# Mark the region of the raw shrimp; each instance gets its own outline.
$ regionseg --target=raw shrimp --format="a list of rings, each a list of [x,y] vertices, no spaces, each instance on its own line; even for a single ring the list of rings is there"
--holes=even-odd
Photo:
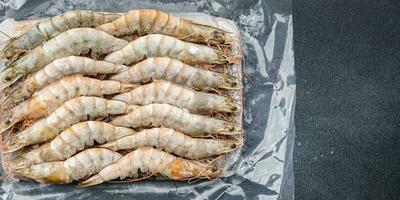
[[[226,31],[210,26],[196,23],[190,20],[178,18],[178,17],[168,14],[158,10],[140,9],[123,15],[115,21],[98,26],[97,29],[108,33],[115,36],[122,36],[132,34],[144,35],[146,34],[157,33],[165,35],[169,35],[186,41],[198,43],[218,44],[231,43],[232,38]]]
[[[192,136],[204,136],[220,134],[227,135],[238,134],[241,132],[241,128],[232,123],[200,115],[192,114],[185,110],[168,104],[149,104],[151,105],[142,106],[134,108],[133,111],[126,115],[114,118],[110,123],[119,126],[130,127],[135,128],[140,127],[157,126],[161,126],[174,129]]]
[[[72,56],[57,59],[42,69],[37,72],[32,76],[25,80],[22,85],[17,86],[17,88],[3,101],[11,101],[14,106],[19,103],[32,96],[33,93],[41,89],[47,85],[68,75],[79,74],[85,75],[108,74],[121,73],[129,68],[126,66],[103,61],[99,61],[84,57]],[[4,108],[4,102],[0,105]]]
[[[79,186],[84,187],[100,184],[107,181],[113,180],[118,178],[122,180],[129,177],[132,178],[140,178],[140,175],[147,174],[153,175],[155,174],[159,174],[170,179],[180,181],[198,178],[199,179],[209,178],[209,179],[218,177],[221,173],[217,166],[210,164],[206,164],[176,157],[170,154],[157,149],[144,147],[131,152],[123,157],[115,163],[111,164],[103,169],[97,174],[80,184]]]
[[[52,84],[35,94],[33,98],[20,104],[4,114],[1,120],[2,130],[12,125],[25,119],[37,119],[46,116],[55,110],[66,101],[75,97],[82,96],[101,96],[107,94],[113,94],[128,91],[134,87],[130,84],[123,84],[117,81],[99,80],[87,77],[71,76],[70,77],[66,77]],[[5,104],[6,108],[14,105],[9,105]]]
[[[95,141],[98,144],[102,144],[106,142],[110,142],[123,137],[134,134],[133,130],[129,128],[115,126],[104,122],[92,121],[88,121],[76,124],[67,129],[62,132],[50,142],[43,145],[17,157],[12,163],[14,169],[25,167],[38,163],[56,161],[61,161],[69,158],[77,152],[82,151],[86,147],[93,146]]]
[[[164,103],[173,105],[178,107],[187,109],[192,112],[197,113],[211,113],[220,112],[231,113],[239,111],[239,106],[234,104],[232,98],[209,93],[199,92],[184,87],[170,82],[164,81],[157,81],[144,85],[132,90],[132,91],[116,95],[111,99],[123,101],[129,104],[144,105],[155,103]]]
[[[68,11],[60,15],[53,17],[41,22],[30,28],[23,34],[15,38],[12,38],[10,43],[1,51],[1,57],[7,58],[11,60],[15,60],[19,55],[30,50],[51,39],[63,32],[73,28],[86,27],[94,27],[102,24],[111,22],[115,20],[120,17],[120,14],[110,13],[95,12],[93,11],[78,10],[74,11]]]
[[[145,129],[135,134],[123,137],[112,142],[107,143],[100,146],[115,151],[126,149],[135,149],[141,147],[155,147],[182,157],[193,159],[202,159],[218,155],[232,151],[241,146],[240,142],[225,140],[204,139],[196,138],[192,138],[172,129],[164,128],[154,128],[152,129]]]
[[[81,152],[74,156],[64,161],[43,163],[33,165],[29,167],[14,170],[19,174],[39,182],[55,184],[63,184],[70,183],[73,181],[82,179],[88,177],[93,174],[97,173],[105,167],[117,161],[122,158],[122,155],[116,152],[107,149],[101,148],[92,148]]]
[[[227,73],[225,74],[218,73],[190,66],[174,59],[166,57],[157,57],[155,58],[149,58],[134,65],[128,70],[121,72],[110,77],[111,80],[116,80],[127,83],[134,83],[147,82],[153,79],[169,80],[178,84],[205,91],[209,91],[213,89],[231,89],[235,88],[239,85],[237,81]]]
[[[106,56],[104,60],[107,61],[119,64],[128,64],[135,63],[150,57],[160,57],[165,56],[177,59],[190,64],[199,64],[203,63],[216,64],[227,64],[228,60],[222,51],[216,50],[209,47],[187,42],[182,41],[173,37],[159,34],[151,34],[138,38],[121,49]]]
[[[116,38],[104,32],[89,28],[75,28],[62,33],[42,45],[37,47],[16,61],[10,64],[8,69],[1,73],[1,79],[4,89],[20,78],[29,74],[30,73],[35,72],[43,68],[43,67],[56,59],[68,56],[88,54],[90,52],[95,55],[100,54],[107,54],[118,50],[127,45],[129,43],[124,40]]]
[[[15,135],[5,141],[2,146],[3,148],[3,153],[13,152],[29,145],[45,142],[54,138],[62,131],[74,124],[88,119],[88,117],[94,118],[103,116],[128,113],[132,110],[132,107],[122,101],[108,100],[97,97],[77,97],[66,102],[47,117],[40,120],[35,123],[30,127]]]

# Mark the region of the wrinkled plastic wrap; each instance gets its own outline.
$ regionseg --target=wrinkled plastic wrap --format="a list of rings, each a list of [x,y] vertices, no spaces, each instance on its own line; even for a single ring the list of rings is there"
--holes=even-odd
[[[135,1],[131,0],[114,1],[110,0],[74,0],[68,1],[13,0],[0,2],[0,29],[8,35],[7,30],[16,30],[14,20],[35,20],[56,15],[63,11],[77,9],[114,12],[126,12],[130,10],[142,8],[159,9],[168,12],[174,12],[177,16],[202,19],[202,13],[223,17],[234,21],[239,28],[244,58],[243,68],[244,102],[243,124],[244,128],[244,147],[232,154],[232,158],[224,177],[210,181],[206,180],[196,181],[189,183],[164,180],[150,180],[121,184],[108,184],[87,188],[76,188],[75,184],[63,185],[48,185],[17,180],[1,182],[0,193],[1,199],[149,199],[272,199],[293,199],[294,185],[292,164],[292,154],[294,143],[294,127],[295,81],[293,45],[293,32],[292,17],[289,10],[291,6],[291,1],[248,1],[214,0],[187,1],[169,0],[162,1],[142,0]],[[182,12],[191,12],[183,15]]]

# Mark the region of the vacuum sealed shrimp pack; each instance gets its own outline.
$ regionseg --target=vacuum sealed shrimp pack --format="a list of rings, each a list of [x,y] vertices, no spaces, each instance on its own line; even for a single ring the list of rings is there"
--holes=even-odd
[[[293,167],[295,84],[291,1],[233,1],[229,0],[163,1],[144,0],[130,1],[95,0],[91,1],[11,1],[1,3],[0,46],[1,74],[0,120],[1,138],[1,178],[0,195],[2,199],[156,199],[294,199]]]

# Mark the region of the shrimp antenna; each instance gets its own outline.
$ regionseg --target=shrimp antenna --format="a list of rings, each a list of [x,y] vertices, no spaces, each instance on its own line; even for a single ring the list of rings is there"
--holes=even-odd
[[[9,35],[4,32],[0,30],[0,34],[1,33],[10,39],[14,39],[13,38],[9,36]]]

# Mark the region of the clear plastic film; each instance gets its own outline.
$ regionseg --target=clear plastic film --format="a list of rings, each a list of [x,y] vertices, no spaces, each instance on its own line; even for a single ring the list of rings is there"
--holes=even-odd
[[[1,199],[119,199],[123,198],[138,199],[293,199],[294,185],[292,163],[292,154],[294,143],[295,76],[294,69],[293,34],[292,16],[290,12],[291,1],[249,1],[215,0],[186,1],[168,0],[163,1],[141,0],[134,1],[128,0],[117,1],[107,0],[76,0],[70,1],[14,0],[4,1],[0,2],[0,29],[7,34],[8,29],[16,30],[14,21],[27,20],[35,20],[56,15],[64,11],[77,9],[112,12],[127,12],[138,8],[159,9],[163,11],[176,13],[182,17],[188,16],[201,19],[204,13],[225,18],[233,21],[239,29],[244,57],[243,70],[244,99],[243,106],[244,145],[240,150],[228,156],[234,156],[224,177],[209,181],[205,180],[190,182],[177,182],[165,180],[148,180],[139,182],[104,184],[98,186],[86,188],[75,188],[76,184],[62,185],[49,185],[23,181],[1,181],[0,194]]]

